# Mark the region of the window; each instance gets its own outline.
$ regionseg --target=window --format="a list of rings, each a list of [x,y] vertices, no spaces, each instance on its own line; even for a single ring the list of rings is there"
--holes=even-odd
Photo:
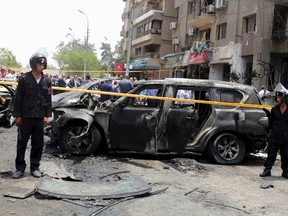
[[[152,29],[161,29],[161,23],[163,23],[159,20],[153,20],[152,23],[152,27],[151,25]]]
[[[142,48],[140,47],[141,48],[136,48],[135,51],[135,55],[138,55],[142,53]]]
[[[211,29],[208,29],[201,31],[200,34],[201,41],[210,41]]]
[[[138,27],[137,28],[136,32],[137,30],[136,35],[137,35],[136,38],[138,38],[142,36],[143,28],[142,26]]]
[[[143,107],[159,107],[161,103],[161,100],[152,99],[142,98],[133,98],[132,106]],[[161,97],[162,95],[162,86],[145,86],[139,90],[135,93],[134,94],[144,95],[148,96],[152,96]]]
[[[217,40],[225,39],[226,38],[227,24],[228,23],[224,23],[217,26]]]
[[[188,13],[191,14],[195,13],[196,7],[196,3],[194,2],[189,2],[188,9]]]
[[[217,94],[219,94],[220,98],[220,102],[236,103],[240,103],[242,101],[243,97],[243,96],[239,91],[235,91],[231,90],[232,91],[223,90],[219,90],[218,89]],[[226,108],[230,108],[232,107],[226,106]],[[223,105],[222,107],[224,107]]]
[[[256,30],[256,15],[251,15],[253,16],[245,17],[244,19],[244,23],[243,25],[244,29],[244,33],[255,32]]]
[[[176,98],[183,99],[194,99],[194,91],[190,89],[180,88],[179,88],[176,93]],[[195,105],[195,103],[189,102],[176,101],[174,102],[176,107],[181,108],[190,107]]]
[[[180,14],[179,10],[180,10],[178,6],[176,9],[176,19],[179,20],[179,12]]]

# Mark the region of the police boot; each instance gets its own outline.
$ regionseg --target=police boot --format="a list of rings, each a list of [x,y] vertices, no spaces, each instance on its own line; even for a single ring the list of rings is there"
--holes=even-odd
[[[287,180],[288,178],[288,172],[284,172],[283,170],[282,175],[282,177],[286,178]]]
[[[260,172],[260,177],[266,177],[271,176],[271,169],[269,169],[265,168],[261,174]]]

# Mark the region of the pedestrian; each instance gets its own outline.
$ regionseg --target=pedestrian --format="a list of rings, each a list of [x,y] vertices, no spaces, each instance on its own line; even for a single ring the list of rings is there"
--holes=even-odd
[[[86,75],[85,77],[85,81],[84,79],[82,84],[84,85],[90,82],[91,82],[91,76],[90,75]]]
[[[271,131],[268,143],[268,149],[266,161],[264,163],[264,169],[262,173],[260,173],[260,177],[264,177],[271,176],[271,170],[276,160],[277,155],[280,149],[281,165],[282,171],[282,177],[288,178],[288,123],[287,118],[288,120],[287,97],[287,93],[283,90],[281,91],[276,91],[276,95],[277,104],[271,109],[271,113],[269,117],[269,128]]]
[[[70,79],[67,85],[71,88],[76,88],[80,86],[80,82],[77,75],[74,75],[72,79]]]
[[[101,84],[100,89],[101,91],[110,92],[114,92],[114,90],[112,84],[112,80],[109,80],[105,82],[103,81]],[[101,94],[100,97],[99,101],[101,102],[105,102],[105,101],[110,99],[113,97],[110,95]]]
[[[13,114],[16,118],[15,123],[18,127],[17,148],[17,153],[15,161],[16,170],[13,174],[13,178],[17,179],[22,177],[26,169],[25,154],[27,143],[31,135],[30,171],[32,176],[38,178],[42,176],[42,174],[39,169],[44,143],[44,126],[47,126],[48,122],[48,117],[50,117],[52,113],[52,104],[51,102],[52,86],[51,80],[43,74],[43,70],[47,68],[47,59],[43,54],[35,53],[30,57],[30,66],[32,70],[23,74],[19,79],[15,97]]]
[[[122,80],[120,80],[119,84],[120,92],[122,93],[126,93],[133,88],[133,85],[129,78],[129,75],[126,74]]]
[[[264,84],[261,88],[261,89],[258,94],[259,94],[260,98],[263,99],[267,96],[266,95],[270,93],[271,92],[267,89],[266,88]]]
[[[65,79],[64,81],[65,76],[66,75],[62,74],[58,77],[57,83],[57,87],[66,88],[66,84]],[[54,92],[54,94],[58,94],[64,92],[63,90],[57,90],[52,92]]]

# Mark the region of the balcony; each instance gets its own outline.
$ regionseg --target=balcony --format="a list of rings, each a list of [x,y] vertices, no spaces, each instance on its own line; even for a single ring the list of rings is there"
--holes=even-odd
[[[195,28],[199,28],[203,27],[210,26],[215,22],[215,16],[210,14],[204,14],[206,15],[202,15],[197,17],[193,19],[188,20],[188,22],[189,26],[193,26]]]
[[[138,14],[136,19],[135,20],[133,24],[136,25],[138,23],[142,22],[144,20],[148,19],[149,17],[153,17],[158,16],[158,19],[161,20],[162,18],[161,19],[161,15],[163,12],[163,8],[160,6],[151,6],[143,10]]]
[[[161,44],[162,39],[161,38],[161,29],[149,29],[149,30],[139,33],[136,35],[136,39],[133,40],[132,43],[133,46],[141,43],[152,44]]]
[[[199,28],[203,27],[210,26],[215,22],[215,5],[211,4],[209,5],[203,6],[200,11],[199,16],[197,16],[194,18],[189,19],[188,22],[189,25],[194,27],[195,28]]]
[[[142,32],[136,35],[136,38],[139,38],[149,34],[161,34],[161,29],[149,29],[149,30]]]

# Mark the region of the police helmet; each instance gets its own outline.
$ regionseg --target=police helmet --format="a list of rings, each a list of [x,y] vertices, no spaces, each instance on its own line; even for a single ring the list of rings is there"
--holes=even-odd
[[[277,96],[283,98],[285,96],[286,92],[284,91],[276,91],[275,94],[276,98]]]
[[[36,69],[38,63],[39,64],[43,64],[45,70],[47,67],[47,60],[45,56],[46,55],[44,55],[40,53],[35,53],[35,54],[31,56],[30,61],[30,66],[32,69]]]

